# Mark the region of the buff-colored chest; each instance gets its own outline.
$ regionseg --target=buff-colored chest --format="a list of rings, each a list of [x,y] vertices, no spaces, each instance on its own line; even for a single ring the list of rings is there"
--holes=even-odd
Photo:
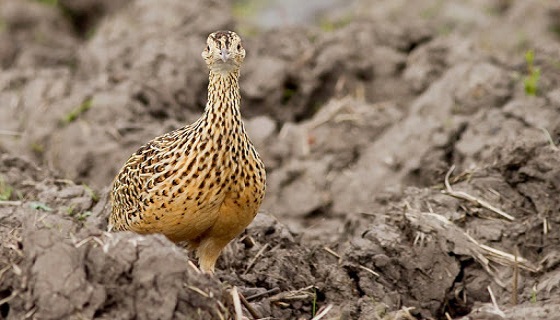
[[[238,139],[226,142],[228,146],[220,145],[215,141],[203,141],[193,147],[198,149],[197,157],[189,157],[188,153],[176,155],[174,159],[167,159],[166,171],[158,172],[158,167],[154,168],[154,174],[145,180],[145,186],[151,186],[141,193],[138,219],[131,221],[130,230],[140,233],[163,233],[173,241],[195,241],[216,224],[219,220],[233,230],[247,226],[255,216],[264,196],[266,180],[263,164],[249,142],[235,143]],[[227,229],[221,231],[227,233]]]

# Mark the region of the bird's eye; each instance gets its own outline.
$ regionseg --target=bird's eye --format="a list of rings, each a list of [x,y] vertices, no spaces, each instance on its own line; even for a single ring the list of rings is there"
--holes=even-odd
[[[239,43],[237,46],[237,50],[241,50],[241,46]]]
[[[209,44],[206,48],[207,51],[210,51],[210,47]]]

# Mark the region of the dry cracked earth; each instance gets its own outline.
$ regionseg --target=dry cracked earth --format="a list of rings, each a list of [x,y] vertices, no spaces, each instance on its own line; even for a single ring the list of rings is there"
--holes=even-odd
[[[243,296],[242,317],[256,319],[559,319],[560,311],[560,5],[554,1],[527,0],[455,1],[356,1],[350,13],[329,12],[321,26],[293,25],[244,34],[238,4],[226,1],[70,0],[48,1],[0,0],[0,319],[239,319],[237,292]],[[199,274],[192,264],[192,255],[159,235],[145,236],[105,232],[108,213],[107,191],[115,173],[136,148],[153,137],[196,120],[205,106],[207,74],[200,54],[207,34],[218,29],[241,30],[248,53],[241,80],[245,123],[268,168],[268,192],[262,211],[248,229],[223,252],[215,277]]]

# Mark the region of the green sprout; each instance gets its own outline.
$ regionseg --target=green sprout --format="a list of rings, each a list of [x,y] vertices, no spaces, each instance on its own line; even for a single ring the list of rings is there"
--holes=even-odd
[[[67,207],[66,212],[69,216],[74,216],[76,212],[74,211],[75,209],[75,205],[69,205],[71,206]]]
[[[7,28],[7,26],[6,22],[2,19],[0,17],[0,33],[4,32]]]
[[[85,221],[87,218],[88,217],[92,215],[92,212],[88,210],[89,211],[85,211],[81,213],[76,216],[79,221]]]
[[[91,108],[93,102],[92,98],[86,98],[80,105],[73,109],[64,117],[63,116],[62,123],[64,124],[68,124],[75,121],[80,115],[84,113]]]
[[[313,294],[312,309],[312,317],[314,317],[316,316],[317,306],[317,295],[316,288],[313,288],[314,296]]]
[[[82,184],[83,187],[87,193],[95,203],[96,202],[99,200],[99,196],[91,187],[86,184]]]
[[[527,74],[524,79],[524,87],[526,95],[531,96],[536,96],[538,92],[538,84],[540,77],[541,73],[540,72],[540,68],[534,66],[534,50],[528,50],[525,54],[525,58],[527,66]]]
[[[535,286],[534,285],[531,291],[531,293],[530,302],[532,303],[536,303],[537,301],[537,290]]]
[[[41,143],[37,142],[32,142],[30,145],[31,150],[38,155],[44,153],[44,147]]]
[[[49,212],[52,211],[54,210],[47,205],[43,203],[39,202],[30,202],[29,205],[32,209]]]
[[[52,6],[57,6],[58,4],[58,0],[35,0],[38,2],[45,5]]]
[[[11,197],[13,192],[13,188],[6,183],[2,177],[0,177],[0,201],[6,201],[10,199]]]
[[[319,20],[319,26],[323,31],[327,32],[331,32],[342,28],[349,24],[352,20],[352,16],[350,15],[346,15],[343,17],[335,20],[329,19],[324,17]]]
[[[76,218],[79,221],[85,221],[87,218],[88,217],[92,215],[92,212],[88,210],[81,212],[78,213],[75,209],[75,207],[73,204],[66,209],[66,214],[67,212],[68,216]]]

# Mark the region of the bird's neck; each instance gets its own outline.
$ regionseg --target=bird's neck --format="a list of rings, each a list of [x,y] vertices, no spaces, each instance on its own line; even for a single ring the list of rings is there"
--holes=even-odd
[[[227,134],[244,131],[243,124],[241,120],[240,107],[239,74],[239,70],[233,70],[229,72],[217,72],[211,70],[209,75],[208,96],[208,100],[202,120],[207,126],[213,126],[216,130],[214,132],[218,133],[218,131]]]

